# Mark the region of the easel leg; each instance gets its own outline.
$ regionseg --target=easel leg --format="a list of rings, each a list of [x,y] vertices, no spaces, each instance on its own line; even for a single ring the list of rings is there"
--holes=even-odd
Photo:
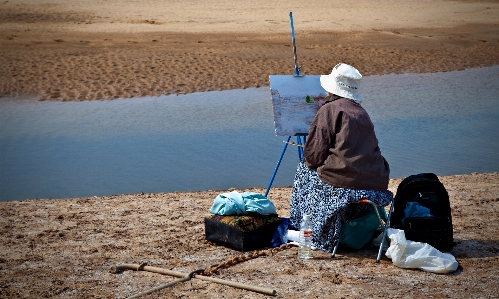
[[[288,137],[283,148],[273,173],[264,196],[267,197],[279,167],[289,142],[292,136],[288,136]],[[297,144],[301,144],[299,145],[305,144],[306,138],[305,136],[296,136],[297,140]],[[298,155],[299,161],[303,161],[304,155],[303,149],[302,147],[298,147]]]
[[[306,137],[304,136],[296,136],[297,144],[302,145],[304,145],[306,140]],[[303,147],[298,147],[298,155],[299,161],[302,161],[304,157],[304,154]]]
[[[273,173],[270,180],[266,191],[264,195],[266,198],[268,194],[271,187],[276,174],[281,162],[285,152],[288,144],[287,142],[289,142],[291,138],[291,136],[288,136],[288,137],[285,144],[284,145],[280,156],[276,165]]]

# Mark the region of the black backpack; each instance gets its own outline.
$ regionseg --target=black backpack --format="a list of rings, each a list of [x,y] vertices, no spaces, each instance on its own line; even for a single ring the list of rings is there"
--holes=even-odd
[[[452,250],[453,244],[453,230],[450,203],[448,194],[444,186],[435,174],[431,173],[422,173],[407,177],[398,186],[394,201],[394,209],[390,221],[390,227],[404,230],[407,241],[408,240],[427,243],[439,250],[443,252],[448,252]],[[405,216],[404,210],[409,202],[416,202],[430,210],[431,217],[407,217],[402,223],[402,220]]]

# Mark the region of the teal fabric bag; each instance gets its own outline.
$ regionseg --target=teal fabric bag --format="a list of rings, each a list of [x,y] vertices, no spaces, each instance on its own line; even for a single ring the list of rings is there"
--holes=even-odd
[[[216,197],[210,210],[210,213],[221,215],[243,215],[253,213],[264,215],[272,215],[277,214],[276,209],[272,202],[267,198],[261,194],[252,192],[248,192],[240,193],[235,191],[220,194]]]
[[[372,241],[375,236],[376,231],[380,228],[380,223],[377,215],[374,208],[370,208],[368,213],[355,219],[350,220],[342,225],[340,236],[340,242],[341,244],[353,249],[360,249],[367,245],[368,243]],[[387,218],[384,208],[378,208],[381,217],[385,222]]]

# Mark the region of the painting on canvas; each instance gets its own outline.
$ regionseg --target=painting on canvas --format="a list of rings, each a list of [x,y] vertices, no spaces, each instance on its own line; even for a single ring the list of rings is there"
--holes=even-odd
[[[318,102],[322,100],[327,94],[320,84],[320,75],[307,75],[303,76],[281,75],[270,75],[270,85],[274,119],[275,133],[278,136],[285,136],[306,135],[310,125],[314,118],[318,109]]]

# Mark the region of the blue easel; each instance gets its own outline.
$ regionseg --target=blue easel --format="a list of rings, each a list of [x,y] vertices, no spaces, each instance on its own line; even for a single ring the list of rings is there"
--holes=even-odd
[[[289,13],[290,19],[291,33],[292,37],[292,41],[294,60],[294,77],[302,77],[299,72],[300,68],[298,65],[296,50],[294,31],[294,27],[293,23],[292,12]],[[276,174],[288,145],[293,143],[290,142],[292,136],[288,136],[287,140],[286,140],[281,153],[270,180],[266,191],[264,196],[266,197],[269,192]],[[299,161],[303,160],[304,156],[303,147],[306,141],[306,134],[296,134],[296,142],[297,143],[293,144],[298,146],[298,155]]]

